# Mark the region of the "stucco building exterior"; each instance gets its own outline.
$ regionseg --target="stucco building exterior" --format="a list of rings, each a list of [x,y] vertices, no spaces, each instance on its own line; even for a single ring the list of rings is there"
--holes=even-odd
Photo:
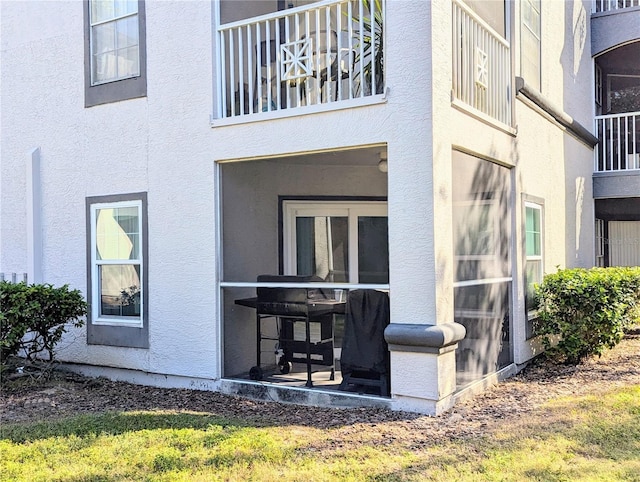
[[[640,252],[640,6],[637,1],[325,0],[253,0],[88,2],[80,1],[1,2],[1,139],[0,272],[28,274],[29,282],[67,283],[84,291],[92,307],[86,326],[69,333],[57,356],[77,370],[145,384],[186,387],[332,406],[374,405],[435,414],[447,409],[458,399],[512,373],[540,351],[530,297],[532,285],[557,268],[636,263]],[[299,362],[277,372],[285,324],[260,330],[260,306],[250,301],[263,289],[315,289],[340,299],[335,290],[388,292],[390,312],[385,331],[389,390],[339,389],[346,308],[330,311],[330,359],[313,358],[313,375]],[[322,322],[292,324],[291,341],[314,344],[325,337]],[[613,232],[621,244],[635,236],[635,251],[614,254],[607,241]],[[264,278],[260,275],[316,276],[308,279]]]

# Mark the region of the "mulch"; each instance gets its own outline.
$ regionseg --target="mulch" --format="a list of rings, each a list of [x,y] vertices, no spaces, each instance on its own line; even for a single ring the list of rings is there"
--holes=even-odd
[[[306,426],[335,429],[332,436],[336,448],[345,443],[403,443],[412,448],[444,440],[458,439],[482,434],[509,420],[525,419],[540,410],[551,399],[566,396],[595,395],[626,386],[640,385],[640,330],[627,336],[618,346],[599,357],[590,358],[575,366],[561,364],[542,358],[534,360],[521,372],[437,417],[379,409],[342,409],[320,408],[251,400],[212,392],[178,389],[163,389],[112,381],[105,378],[89,378],[56,369],[48,380],[37,380],[30,375],[2,382],[0,396],[0,423],[41,421],[81,414],[116,411],[167,410],[190,411],[243,420],[261,426]]]

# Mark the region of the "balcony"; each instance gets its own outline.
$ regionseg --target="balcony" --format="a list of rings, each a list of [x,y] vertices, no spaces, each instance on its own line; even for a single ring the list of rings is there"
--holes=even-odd
[[[640,7],[640,0],[594,0],[592,4],[592,12],[597,13],[615,11],[635,7]]]
[[[218,84],[219,103],[218,118],[240,120],[267,118],[271,112],[275,115],[294,114],[358,105],[365,99],[384,93],[383,36],[384,6],[382,0],[326,0],[310,4],[222,24],[217,29],[219,73]]]
[[[616,172],[621,173],[640,170],[640,112],[625,113],[596,116],[596,134],[600,143],[596,146],[595,172]]]
[[[453,87],[454,103],[462,103],[464,108],[471,108],[472,113],[479,113],[481,117],[488,117],[508,126],[511,126],[511,71],[510,46],[507,41],[464,3],[454,0],[453,5]]]

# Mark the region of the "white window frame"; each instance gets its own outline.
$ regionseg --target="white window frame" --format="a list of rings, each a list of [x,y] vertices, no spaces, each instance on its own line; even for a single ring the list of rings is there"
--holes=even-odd
[[[91,323],[97,325],[121,326],[139,328],[143,327],[145,316],[145,309],[144,302],[145,298],[144,262],[143,204],[142,200],[133,200],[129,201],[122,201],[92,204],[90,210],[91,234],[91,281],[92,289],[91,312]],[[102,209],[130,208],[137,208],[138,214],[139,251],[138,249],[138,259],[98,260],[96,255],[97,251],[97,212]],[[136,317],[121,317],[113,315],[100,315],[101,297],[99,267],[105,265],[132,265],[139,266],[140,280],[140,315]]]
[[[530,261],[539,261],[539,279],[542,280],[544,273],[544,247],[543,243],[544,219],[543,215],[544,213],[544,206],[545,205],[529,201],[524,202],[525,208],[525,221],[524,225],[525,239],[525,291],[528,291],[529,282],[526,278],[527,269],[526,268],[526,264]],[[528,255],[527,250],[527,236],[526,217],[527,209],[533,209],[539,212],[540,230],[539,234],[540,250],[540,255]],[[537,310],[527,310],[527,315],[529,320],[533,319],[537,317]]]
[[[595,101],[598,107],[602,107],[603,89],[603,75],[601,67],[595,63]]]
[[[539,10],[535,7],[535,3],[531,0],[521,0],[520,7],[520,68],[521,74],[529,84],[534,85],[540,92],[542,89],[542,47],[541,43],[542,31],[542,2]],[[524,51],[525,45],[523,39],[523,31],[526,29],[537,41],[537,65],[538,75],[536,79],[527,78],[524,74],[523,70],[522,61],[524,57]],[[525,20],[523,4],[526,4],[538,14],[538,28],[541,32],[539,34],[535,33]]]
[[[293,200],[283,201],[283,261],[284,275],[295,275],[297,263],[296,222],[296,217],[329,216],[339,216],[348,218],[349,258],[349,283],[358,284],[359,263],[358,256],[358,216],[371,216],[388,217],[387,201],[331,201],[313,200],[309,201]]]
[[[114,78],[103,81],[96,81],[94,78],[95,57],[93,53],[94,41],[94,28],[98,26],[105,25],[111,23],[115,23],[120,20],[127,18],[139,18],[139,10],[136,2],[136,11],[128,14],[112,17],[107,19],[94,22],[92,18],[92,3],[96,0],[89,0],[89,39],[90,44],[89,48],[90,62],[90,72],[91,86],[101,85],[141,76],[142,67],[141,66],[142,61],[140,49],[141,49],[141,43],[140,38],[141,34],[138,29],[138,40],[137,44],[138,48],[138,70],[137,74],[131,75],[118,75]],[[114,0],[114,3],[120,1],[122,0]]]

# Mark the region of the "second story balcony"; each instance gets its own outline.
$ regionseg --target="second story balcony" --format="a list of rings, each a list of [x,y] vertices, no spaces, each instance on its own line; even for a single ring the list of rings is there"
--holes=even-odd
[[[596,116],[596,134],[600,142],[596,148],[595,172],[622,172],[640,170],[640,112],[630,112],[626,113]]]
[[[383,0],[325,0],[296,6],[291,2],[242,2],[245,12],[238,9],[239,2],[226,2],[221,2],[220,24],[217,28],[217,55],[219,108],[216,116],[221,119],[250,120],[289,114],[310,112],[361,104],[363,100],[383,93],[385,88],[383,37],[384,9]],[[256,9],[269,4],[276,11],[265,13]]]
[[[640,175],[640,41],[636,41],[609,51],[595,58],[595,100],[596,104],[595,133],[600,142],[596,147],[594,173],[617,173],[624,174],[634,170]]]
[[[483,117],[487,117],[507,126],[511,126],[511,62],[510,45],[503,33],[499,33],[496,28],[504,27],[504,16],[500,25],[492,26],[470,7],[460,0],[452,1],[453,35],[453,94],[455,101],[461,103],[463,107]],[[500,8],[505,8],[498,2],[493,3]],[[501,17],[494,13],[493,17]]]

